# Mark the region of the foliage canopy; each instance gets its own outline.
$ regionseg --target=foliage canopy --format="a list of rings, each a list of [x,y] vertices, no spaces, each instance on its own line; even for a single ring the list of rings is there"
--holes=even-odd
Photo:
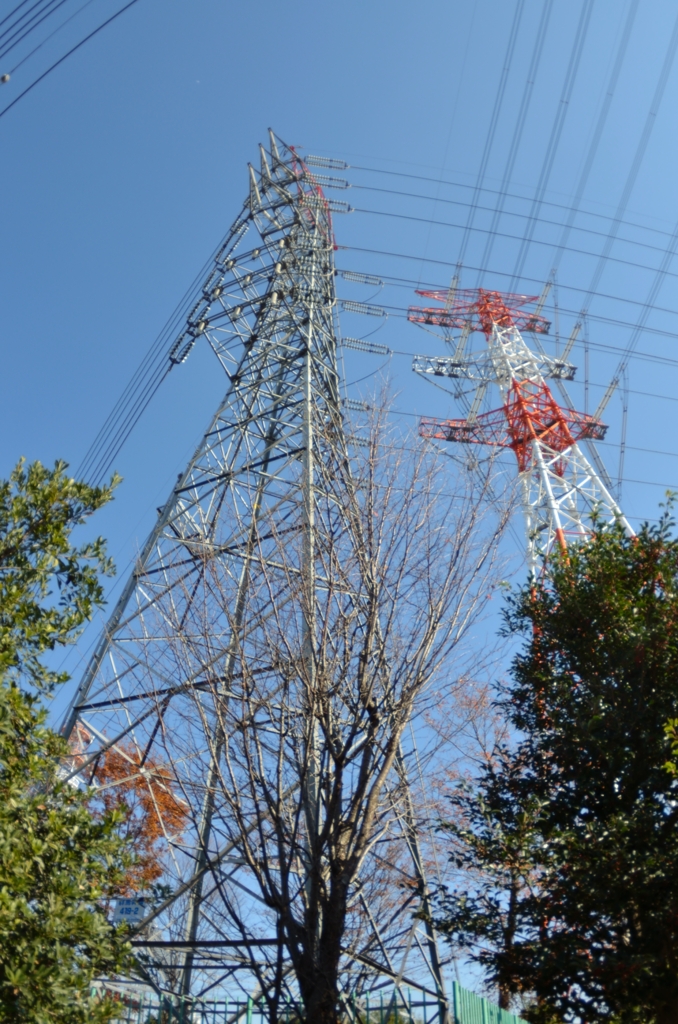
[[[61,779],[68,748],[64,740],[46,727],[41,698],[69,677],[45,665],[44,654],[72,641],[104,597],[99,576],[112,570],[101,538],[76,547],[71,544],[70,533],[110,499],[113,485],[96,489],[68,478],[64,462],[49,470],[37,462],[27,467],[21,461],[8,480],[0,483],[0,1018],[34,1024],[72,1024],[110,1019],[113,1004],[90,997],[91,982],[98,974],[118,972],[128,964],[130,948],[121,929],[110,926],[105,913],[106,901],[117,891],[131,860],[118,831],[120,813],[95,814],[88,805],[88,795]]]
[[[645,525],[636,538],[628,538],[621,528],[606,532],[596,527],[590,540],[552,558],[544,575],[512,598],[507,615],[508,630],[526,636],[525,647],[516,658],[501,703],[518,739],[515,749],[499,748],[470,791],[460,791],[456,800],[463,813],[451,829],[458,865],[477,874],[470,895],[451,891],[440,896],[438,925],[479,961],[506,996],[520,992],[533,998],[532,1018],[668,1024],[678,1020],[678,783],[666,766],[673,763],[670,723],[678,717],[678,549],[669,512],[654,526]]]

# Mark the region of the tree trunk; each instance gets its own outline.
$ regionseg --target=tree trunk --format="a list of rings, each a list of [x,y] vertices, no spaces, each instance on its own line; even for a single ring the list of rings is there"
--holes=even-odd
[[[344,880],[331,887],[329,898],[322,911],[322,925],[317,948],[317,955],[313,957],[310,950],[304,959],[309,968],[305,973],[304,979],[299,978],[301,993],[304,1004],[304,1016],[306,1024],[339,1024],[338,1003],[339,999],[338,980],[342,941],[345,925],[348,891]]]
[[[336,983],[332,984],[328,979],[329,984],[318,984],[305,1008],[305,1018],[306,1024],[338,1024],[339,1020],[337,1007],[338,995]]]
[[[339,1018],[337,1006],[338,1002],[338,973],[339,955],[335,957],[321,957],[319,964],[304,972],[305,978],[299,977],[301,993],[304,1005],[304,1019],[307,1024],[338,1024]]]

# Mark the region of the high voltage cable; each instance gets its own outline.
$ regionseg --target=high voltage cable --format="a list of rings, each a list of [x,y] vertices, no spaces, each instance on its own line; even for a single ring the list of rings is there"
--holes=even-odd
[[[672,452],[636,446],[629,446],[629,449],[644,454],[652,454],[661,456],[674,457],[678,458],[678,452]],[[392,409],[392,413],[397,416],[402,416],[417,419],[421,419],[422,414],[414,411],[401,409]],[[595,443],[607,447],[618,447],[613,443],[603,440]],[[403,450],[416,451],[416,449],[400,446],[398,450]],[[660,482],[653,482],[658,486],[665,486]],[[635,482],[628,479],[627,482]]]
[[[554,0],[545,0],[543,6],[532,54],[522,95],[510,148],[508,153],[490,233],[486,240],[485,252],[481,261],[481,267],[489,261],[494,239],[494,232],[497,228],[503,207],[504,197],[512,176],[532,96],[537,73],[544,49],[544,41],[551,15]]]
[[[678,452],[667,452],[654,449],[633,446],[629,446],[630,450],[636,451],[640,453],[674,457],[678,458]],[[656,481],[647,481],[626,477],[624,482],[641,484],[662,487],[666,487],[670,486],[666,482]],[[416,419],[420,419],[422,414],[414,411],[401,409],[392,409],[393,415],[407,417]],[[599,441],[597,443],[606,447],[618,447],[608,441]],[[399,445],[397,450],[403,450],[416,451],[416,449],[410,448],[406,445]],[[440,449],[444,451],[448,451],[448,449]],[[508,455],[508,451],[504,453]]]
[[[22,30],[18,27],[28,18],[29,22],[40,16],[40,11],[31,19],[29,16],[38,8],[42,7],[43,10],[57,1],[55,0],[36,0],[30,8],[22,14],[11,24],[0,32],[0,42],[15,30]]]
[[[654,353],[644,352],[637,352],[633,351],[635,358],[670,365],[678,366],[678,359]],[[614,345],[597,341],[589,341],[588,344],[592,347],[624,355],[628,353],[628,346]],[[588,314],[588,320],[605,323],[615,327],[626,328],[633,326],[627,322],[601,316]],[[408,307],[389,305],[381,303],[381,308],[388,310],[390,316],[406,317],[408,313]],[[666,331],[641,325],[640,332],[651,333],[672,338],[676,338],[676,332]],[[416,355],[417,353],[402,350],[390,349],[394,353],[404,355]],[[576,317],[576,311],[561,306],[561,310]],[[406,284],[398,284],[393,287],[409,287],[410,281]],[[650,306],[651,311],[655,308]]]
[[[130,422],[136,423],[169,370],[168,353],[182,322],[182,317],[198,286],[202,283],[222,244],[222,240],[198,272],[149,349],[83,458],[77,473],[82,476],[94,474],[99,478],[107,472],[111,462],[116,457],[130,430]]]
[[[618,320],[612,317],[607,317],[600,314],[589,314],[587,316],[589,320],[623,328],[631,326],[627,321]],[[408,307],[380,303],[378,307],[387,311],[389,316],[408,317]],[[665,356],[658,355],[651,353],[637,353],[636,357],[665,363],[678,366],[678,360]],[[643,330],[647,333],[665,337],[676,338],[676,332],[664,330],[660,328],[644,327]],[[594,346],[617,352],[623,352],[626,350],[620,346],[613,346],[600,342],[590,342]],[[561,310],[574,316],[578,316],[577,311],[560,306]]]
[[[678,15],[677,15],[645,122],[610,229],[607,239],[592,277],[584,303],[583,309],[587,309],[591,298],[595,294],[626,209],[642,163],[661,102],[663,98],[669,75],[672,68],[678,44]]]
[[[627,322],[597,314],[587,313],[588,320],[623,328],[627,328],[631,325]],[[410,308],[382,303],[378,306],[387,311],[389,316],[407,318]],[[678,365],[678,360],[665,356],[656,355],[652,353],[636,353],[635,357],[664,363],[672,365]],[[645,327],[643,332],[676,339],[676,332],[664,330],[659,328]],[[626,350],[620,346],[613,346],[600,342],[589,342],[596,347],[617,352],[623,352]],[[577,316],[576,311],[561,307],[562,311]]]
[[[582,7],[563,86],[542,166],[526,229],[515,264],[509,291],[514,291],[515,284],[519,279],[523,270],[543,199],[547,189],[564,126],[572,94],[578,73],[582,54],[588,32],[594,0],[583,0]]]
[[[656,274],[649,291],[646,302],[635,325],[626,349],[619,364],[595,414],[596,419],[623,378],[628,393],[627,371],[628,363],[646,325],[648,317],[667,274],[669,265],[674,257],[678,243],[678,223],[677,221],[671,242],[666,251],[661,265]],[[626,448],[626,406],[624,406],[623,425],[619,459],[619,471],[618,475],[621,482]]]
[[[474,218],[475,208],[484,180],[505,93],[507,81],[512,63],[519,29],[524,9],[525,0],[518,0],[515,10],[502,71],[488,130],[480,165],[458,256],[458,262],[463,262]]]
[[[453,206],[466,207],[472,204],[460,199],[448,199],[402,190],[390,189],[379,186],[352,184],[350,188],[360,191],[369,191],[384,194],[435,202]],[[629,238],[618,238],[617,240],[633,246],[649,249],[664,254],[665,247]],[[608,232],[586,227],[579,225],[575,230],[581,233],[603,238],[607,238]],[[563,227],[562,222],[539,217],[537,223],[559,228]],[[529,220],[529,214],[513,210],[506,215],[518,219]],[[474,209],[486,212],[491,212],[491,207],[476,205]],[[581,252],[570,247],[563,246],[564,251],[573,252]],[[512,234],[511,239],[518,240],[520,236]],[[541,242],[551,245],[555,248],[556,242]],[[671,232],[661,232],[667,237],[671,237]],[[644,269],[654,269],[641,265],[637,265]],[[588,255],[595,256],[599,254],[592,252]],[[434,218],[431,223],[439,223]],[[558,243],[559,252],[562,243]],[[462,228],[461,224],[453,226]]]
[[[129,0],[129,2],[92,31],[53,64],[27,87],[12,101],[0,111],[0,119],[26,95],[54,70],[64,62],[69,57],[110,24],[126,11],[138,2],[138,0]]]
[[[103,439],[109,441],[108,446],[102,449],[97,443],[105,432],[103,427],[78,471],[78,475],[89,473],[97,479],[106,472],[109,464],[117,454],[168,371],[163,367],[160,372],[140,382],[141,393],[137,395],[137,400],[128,411],[127,417],[118,423],[118,429],[111,438],[110,433]],[[650,354],[637,353],[637,358],[645,358],[678,366],[678,361]],[[670,396],[656,395],[631,389],[631,393],[669,400],[678,400]],[[620,349],[598,343],[593,343],[595,347],[619,352]],[[395,354],[411,356],[415,353],[394,350]],[[603,388],[602,384],[591,382],[592,386]],[[88,468],[95,459],[93,469]],[[132,383],[138,378],[139,370]],[[365,376],[373,376],[372,372]],[[120,400],[116,409],[121,405]],[[129,384],[126,393],[130,390]],[[167,332],[163,331],[161,337]]]
[[[451,262],[439,260],[432,258],[372,249],[354,246],[340,245],[339,249],[347,251],[364,252],[372,255],[389,256],[405,260],[427,262],[438,264],[448,269],[454,266]],[[382,272],[380,276],[387,286],[415,289],[421,287],[422,283],[420,279],[401,278],[386,274]],[[618,296],[603,292],[596,292],[596,298],[643,307],[644,301],[623,296]],[[671,315],[678,316],[678,309],[652,305],[652,311]],[[579,286],[564,284],[560,281],[559,288],[563,290],[578,293],[584,293],[585,289]],[[522,278],[540,288],[544,287],[544,279]],[[487,273],[493,276],[510,276],[508,271],[491,270]],[[427,287],[431,289],[440,289],[440,282],[428,282]],[[574,312],[566,307],[558,308],[564,312]],[[466,269],[473,271],[479,268],[468,265]],[[624,326],[632,326],[629,322]]]
[[[574,85],[589,24],[593,0],[583,0],[582,10],[560,102],[540,178],[540,182],[528,218],[527,233],[522,237],[519,258],[524,265],[525,254],[532,239],[536,223],[542,222],[539,213],[544,198],[567,107]],[[117,451],[131,430],[168,371],[167,365],[153,368],[152,360],[145,365],[151,372],[137,373],[136,381],[117,408],[117,417],[110,421],[108,429],[101,442],[97,461],[92,462],[97,471],[113,450]],[[466,238],[477,206],[477,200],[481,190],[487,159],[484,153],[479,178],[470,204],[465,233]],[[375,215],[386,215],[401,218],[405,216],[390,212],[363,210],[359,212]],[[486,146],[488,160],[493,136],[491,124]],[[495,112],[501,107],[501,84],[495,104]],[[519,2],[514,19],[515,31],[522,7]],[[508,57],[512,56],[512,48],[515,44],[515,37],[507,50]],[[614,323],[611,318],[595,317],[599,321]],[[548,1],[544,7],[544,14],[551,10]],[[424,218],[405,217],[405,219],[417,220],[425,222]],[[615,262],[626,263],[630,262],[616,259]],[[462,226],[448,224],[449,228]],[[583,250],[571,250],[582,254]],[[595,253],[583,253],[592,257]],[[504,87],[506,76],[502,76]],[[434,197],[420,197],[429,199]]]
[[[509,289],[515,288],[523,270],[536,225],[538,212],[544,197],[566,111],[576,75],[590,16],[591,9],[584,0],[577,33],[559,109],[556,116],[545,160],[526,229],[519,251]],[[677,18],[643,131],[625,187],[589,289],[592,296],[597,289],[602,271],[606,264],[622,218],[627,206],[663,95],[675,54],[678,29]],[[630,32],[635,10],[632,6],[625,25],[608,93],[613,93]],[[598,144],[594,137],[594,148],[585,164],[584,181],[580,180],[581,194]],[[573,209],[580,204],[576,196],[567,221],[574,220]],[[492,236],[488,236],[486,244],[486,255],[491,250]],[[604,103],[602,113],[603,124],[610,105]],[[569,233],[567,225],[561,243]],[[496,228],[498,220],[493,219],[492,227]],[[556,257],[562,255],[562,248]],[[499,201],[497,209],[503,204]]]
[[[579,182],[575,199],[570,209],[567,222],[563,229],[554,265],[558,266],[577,212],[598,144],[602,127],[605,123],[627,45],[637,5],[633,2],[626,19],[608,89]],[[675,52],[670,43],[650,109],[643,134],[627,180],[627,188],[617,209],[602,253],[599,257],[597,270],[599,275],[589,292],[594,293],[618,232],[618,227],[626,208],[661,100]],[[550,152],[547,147],[547,155],[519,251],[509,289],[514,289],[523,270],[540,211],[540,205],[545,193],[565,112],[561,106],[560,128],[556,119],[550,141],[556,140]],[[664,254],[649,293],[620,364],[621,372],[625,374],[628,360],[647,322],[650,310],[654,307],[661,285],[667,273],[675,248],[673,237]],[[469,230],[478,204],[479,190],[477,182],[472,198],[462,239],[464,255],[469,236]],[[619,375],[618,371],[602,399],[603,404],[617,385]],[[590,18],[591,4],[584,0],[580,29],[584,17]],[[583,44],[580,36],[578,54],[573,50],[576,60],[570,62],[570,71],[574,62],[578,66]],[[623,475],[623,457],[625,440],[623,436],[620,457],[620,482]],[[577,68],[566,83],[570,96]],[[487,238],[486,254],[491,247],[492,235]],[[458,268],[462,261],[459,257]]]
[[[454,229],[460,229],[464,226],[457,223],[444,221],[408,214],[402,214],[386,210],[377,210],[355,207],[354,212],[373,216],[392,217],[399,220],[408,220],[425,224],[433,223],[440,227]],[[629,266],[635,269],[655,271],[654,267],[612,256],[608,254],[604,260],[622,265]],[[568,247],[567,251],[580,256],[586,256],[594,259],[599,255],[594,252],[573,247]],[[520,236],[500,232],[495,232],[496,237],[500,237],[512,241],[520,241]],[[543,247],[554,248],[553,242],[536,239],[532,243]],[[475,231],[485,234],[491,233],[491,229],[476,227]],[[596,293],[589,290],[587,298],[593,298]],[[671,273],[667,276],[678,277],[678,274]]]
[[[351,170],[397,177],[401,177],[433,184],[443,184],[451,187],[469,190],[473,189],[472,185],[460,181],[448,179],[439,179],[424,175],[415,174],[411,172],[397,171],[363,165],[348,165]],[[671,231],[642,224],[622,218],[621,224],[639,229],[639,230],[670,237]],[[610,222],[614,219],[614,214],[605,214],[590,210],[583,211],[586,216]],[[544,199],[543,206],[570,211],[571,205]],[[530,196],[520,194],[512,192],[506,192],[505,197],[527,203],[531,201]],[[484,185],[482,191],[490,195],[499,195],[503,193]],[[351,188],[368,188],[363,186],[352,183]],[[428,196],[429,200],[437,201],[438,197]],[[452,200],[439,200],[445,202],[452,202]]]
[[[87,7],[95,0],[86,0],[80,7],[62,22],[39,43],[15,65],[11,69],[9,73],[12,75],[52,38],[83,11]]]
[[[634,332],[633,351],[641,332],[652,333],[662,336],[675,337],[675,332],[646,327],[647,315],[653,310],[678,315],[678,311],[656,306],[653,302],[667,273],[667,268],[678,244],[678,224],[672,243],[665,253],[665,258],[645,302],[641,304],[638,300],[624,300],[620,297],[603,295],[599,296],[617,301],[625,301],[642,306],[641,318],[633,328]],[[368,250],[358,247],[341,247],[358,251],[365,251],[380,255],[387,255],[398,258],[440,263],[448,267],[452,264],[432,260],[426,257],[418,257],[377,250]],[[678,365],[678,361],[667,356],[641,352],[636,354],[636,358],[671,365]],[[593,347],[607,351],[622,353],[622,356],[629,353],[629,346],[623,347],[594,341],[590,343]],[[632,327],[630,323],[599,315],[589,314],[589,319],[621,327]],[[398,278],[389,280],[389,276],[382,274],[382,278],[391,286],[404,288],[409,286],[414,287],[416,282],[411,279]],[[386,307],[396,315],[407,315],[404,307],[392,306]],[[576,316],[576,310],[561,307],[563,312]],[[572,286],[565,286],[567,290],[583,291]]]
[[[644,391],[638,389],[628,388],[628,394],[674,402],[678,402],[678,395],[669,395]],[[422,353],[409,350],[385,347],[388,355],[409,358],[421,357]],[[343,338],[343,342],[345,346],[364,355],[383,356],[385,353],[356,348],[355,344],[347,345],[347,341],[355,341],[356,340]],[[647,359],[660,362],[678,367],[678,359],[647,354]],[[589,345],[594,348],[601,348],[607,351],[626,352],[620,347],[609,346],[599,343],[589,341]],[[589,380],[587,385],[604,390],[608,390],[610,384]],[[441,386],[442,390],[454,397],[454,393]],[[582,385],[584,382],[575,380],[567,383]],[[380,371],[376,370],[366,376],[374,375]],[[643,354],[639,353],[637,358],[643,358]],[[469,391],[476,390],[470,386]]]
[[[113,438],[110,446],[95,464],[90,475],[92,485],[99,485],[108,473],[112,462],[116,457],[153,397],[169,372],[170,364],[161,373],[152,378],[143,385],[143,390],[134,404],[131,408],[131,412],[123,423],[123,427]]]
[[[0,26],[6,22],[10,18],[14,16],[16,12],[26,5],[30,0],[21,0],[21,2],[11,11],[3,18],[0,21]]]
[[[650,312],[655,308],[654,303],[668,273],[668,267],[675,256],[678,245],[678,221],[674,230],[671,244],[667,249],[661,265],[658,269],[654,280],[649,290],[648,295],[637,322],[634,326],[632,334],[621,361],[613,379],[618,379],[624,371],[630,357],[635,349],[641,334],[646,328],[646,323]]]
[[[33,17],[24,25],[17,28],[18,21],[0,34],[0,57],[2,57],[30,35],[56,10],[68,1],[66,0],[47,0]],[[28,14],[40,5],[36,4],[26,12]]]
[[[86,475],[98,480],[107,473],[112,462],[171,368],[167,361],[167,349],[175,331],[179,328],[182,312],[193,291],[206,272],[214,259],[210,256],[143,360],[87,452],[78,470],[79,475]],[[635,358],[671,365],[678,365],[678,361],[663,356],[641,352],[635,354]],[[590,315],[590,319],[616,326],[629,327],[628,323],[597,315]],[[602,351],[625,353],[623,348],[593,341],[593,347]],[[407,316],[406,308],[395,306],[387,306],[392,315]],[[400,254],[388,253],[396,258],[422,259],[426,262],[441,262]],[[645,332],[671,336],[673,333],[645,327]],[[563,312],[576,315],[576,311],[563,306]],[[405,287],[401,279],[398,286]]]
[[[216,255],[217,248],[198,273],[150,348],[91,445],[79,468],[79,473],[100,480],[107,472],[128,436],[172,366],[168,359],[169,348],[180,328],[186,309],[196,288],[203,280]]]
[[[585,159],[567,221],[563,230],[553,266],[553,270],[557,270],[583,196],[604,129],[618,82],[623,62],[625,57],[632,28],[637,12],[639,0],[632,0],[629,9],[622,33],[605,95],[593,132],[590,145]]]
[[[68,0],[49,0],[48,5],[24,26],[18,31],[18,39],[16,34],[4,43],[0,34],[0,59],[4,57],[45,21],[48,18],[58,10]]]
[[[473,3],[468,29],[468,33],[464,50],[464,54],[457,86],[455,99],[452,108],[452,112],[443,159],[443,170],[446,162],[455,121],[459,99],[462,87],[470,46],[478,6]],[[427,249],[432,231],[429,227],[426,244]]]

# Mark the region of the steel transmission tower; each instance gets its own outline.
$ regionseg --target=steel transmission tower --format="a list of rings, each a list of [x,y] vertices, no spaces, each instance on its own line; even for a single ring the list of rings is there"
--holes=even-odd
[[[558,404],[547,382],[549,378],[558,382],[573,379],[575,368],[564,360],[533,352],[521,333],[547,334],[550,324],[537,312],[525,311],[522,307],[537,302],[537,297],[503,294],[495,291],[457,289],[454,285],[447,291],[420,290],[416,293],[443,304],[435,307],[409,307],[408,318],[411,322],[441,330],[449,342],[454,329],[461,331],[452,357],[415,357],[413,367],[418,374],[475,382],[477,387],[466,418],[442,420],[423,417],[420,423],[421,436],[452,442],[509,448],[516,454],[528,545],[528,567],[534,574],[555,542],[563,548],[569,541],[584,538],[590,531],[592,512],[604,523],[621,522],[629,534],[633,533],[600,470],[596,470],[583,451],[580,442],[602,440],[607,428],[595,417]],[[503,407],[487,412],[479,412],[489,384],[498,386]],[[483,333],[488,347],[478,353],[466,354],[467,341],[473,330]]]
[[[318,179],[298,156],[271,133],[258,170],[249,167],[249,196],[217,255],[169,357],[174,364],[185,360],[198,339],[205,336],[228,376],[228,389],[201,442],[161,510],[87,668],[63,729],[77,755],[72,771],[87,782],[110,750],[129,760],[129,776],[144,781],[145,771],[175,783],[187,816],[180,835],[166,831],[167,852],[160,881],[169,887],[166,896],[148,910],[139,939],[174,979],[174,990],[195,998],[236,985],[247,994],[293,982],[268,894],[258,890],[239,836],[267,833],[262,814],[234,823],[216,781],[227,747],[221,709],[245,687],[243,649],[298,585],[308,648],[308,672],[313,673],[314,603],[318,509],[332,506],[332,474],[347,452],[337,366],[337,335],[332,212],[348,208],[325,197]],[[368,903],[364,908],[362,937],[346,953],[346,976],[355,990],[377,974],[396,984],[420,984],[445,1002],[440,964],[432,932],[406,912],[384,924]],[[406,776],[406,757],[399,756],[392,817],[405,855],[398,868],[411,902],[427,892]],[[286,706],[281,684],[286,668],[258,658],[256,685],[277,697],[276,714],[304,718],[304,706]],[[310,770],[302,800],[310,843],[318,814],[316,783]],[[314,765],[314,726],[308,728],[309,764]],[[261,743],[275,724],[262,713]]]

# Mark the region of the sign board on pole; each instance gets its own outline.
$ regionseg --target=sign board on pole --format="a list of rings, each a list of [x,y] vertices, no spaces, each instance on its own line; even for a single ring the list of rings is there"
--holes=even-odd
[[[129,924],[135,924],[141,921],[145,916],[147,911],[146,902],[143,898],[120,898],[116,901],[116,905],[113,914],[112,923],[117,924],[124,921]]]

